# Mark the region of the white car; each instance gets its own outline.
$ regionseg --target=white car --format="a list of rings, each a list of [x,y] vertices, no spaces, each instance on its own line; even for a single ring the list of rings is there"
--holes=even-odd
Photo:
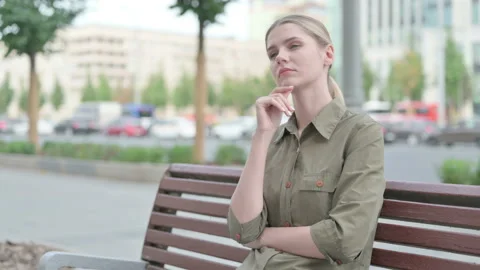
[[[214,126],[211,131],[211,134],[215,137],[222,140],[236,140],[244,138],[249,138],[251,133],[256,127],[256,117],[252,116],[242,116],[230,121],[222,122]]]
[[[43,119],[39,119],[37,123],[37,129],[38,135],[50,135],[54,133],[54,124],[51,122]],[[13,129],[14,134],[19,135],[25,135],[28,133],[29,127],[29,122],[25,120],[18,123],[14,124]]]
[[[162,119],[153,120],[149,130],[150,134],[155,137],[165,139],[175,139],[179,138],[186,139],[191,139],[195,137],[196,133],[196,126],[194,122],[185,118],[179,117],[174,117],[176,118]]]

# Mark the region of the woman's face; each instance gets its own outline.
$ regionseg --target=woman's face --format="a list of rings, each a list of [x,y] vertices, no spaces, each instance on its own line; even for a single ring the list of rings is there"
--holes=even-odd
[[[325,78],[329,67],[333,62],[333,47],[329,45],[323,48],[319,44],[314,38],[309,35],[300,27],[291,23],[287,23],[276,27],[271,31],[267,39],[267,54],[270,60],[270,68],[273,75],[278,86],[297,86],[308,85],[320,79]]]

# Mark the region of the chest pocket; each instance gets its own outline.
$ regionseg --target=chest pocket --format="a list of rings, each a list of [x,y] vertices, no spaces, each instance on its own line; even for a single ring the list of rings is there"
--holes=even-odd
[[[298,191],[314,191],[325,192],[329,193],[335,191],[337,184],[337,177],[328,171],[327,170],[317,173],[305,173],[299,185]]]
[[[327,218],[331,208],[333,195],[337,186],[338,177],[335,175],[325,170],[317,173],[305,173],[301,180],[296,183],[296,190],[292,197],[291,203],[294,211],[292,217],[299,226],[308,226]]]

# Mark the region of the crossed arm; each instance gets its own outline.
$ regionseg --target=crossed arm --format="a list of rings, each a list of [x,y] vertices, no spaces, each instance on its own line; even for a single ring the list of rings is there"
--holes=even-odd
[[[229,225],[231,236],[239,242],[249,247],[266,246],[301,256],[322,259],[327,259],[332,263],[339,261],[346,263],[354,261],[361,253],[367,243],[369,234],[375,227],[383,201],[383,193],[385,189],[385,183],[383,170],[384,158],[383,137],[377,124],[372,123],[361,128],[353,138],[346,156],[345,163],[332,200],[332,208],[328,218],[310,226],[296,227],[267,227],[266,220],[267,213],[265,205],[260,215],[248,222],[236,224],[236,218],[231,209],[229,213]]]

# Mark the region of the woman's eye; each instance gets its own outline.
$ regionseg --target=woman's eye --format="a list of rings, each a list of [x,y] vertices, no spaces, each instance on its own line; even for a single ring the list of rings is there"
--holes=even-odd
[[[293,44],[289,47],[292,49],[294,49],[300,46],[299,44]]]
[[[273,53],[269,55],[270,60],[271,59],[275,57],[276,57],[277,54],[275,53]]]

